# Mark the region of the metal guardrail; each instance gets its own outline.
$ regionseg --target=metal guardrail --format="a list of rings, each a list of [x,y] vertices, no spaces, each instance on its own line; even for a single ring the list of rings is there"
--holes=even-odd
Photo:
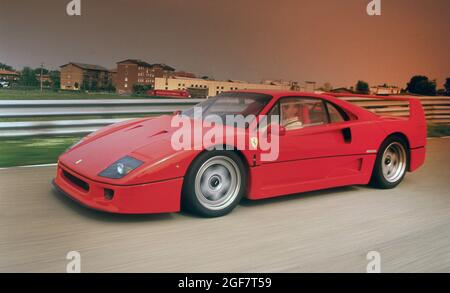
[[[77,117],[76,120],[38,121],[18,122],[0,122],[0,137],[15,137],[48,135],[52,136],[61,135],[86,134],[113,123],[120,122],[129,119],[134,116],[139,115],[147,114],[151,115],[172,113],[177,110],[182,110],[193,106],[203,101],[203,99],[119,99],[115,100],[0,100],[0,117],[7,120],[11,118],[60,117]],[[129,115],[130,118],[110,119],[82,119],[83,116],[106,116],[116,115]]]
[[[408,102],[399,101],[379,100],[363,97],[343,97],[340,99],[343,99],[365,108],[379,115],[385,115],[403,117],[407,117],[409,114]],[[424,110],[426,118],[428,123],[439,124],[450,124],[450,96],[419,96],[415,98],[420,100]]]
[[[90,133],[102,127],[115,123],[122,122],[131,118],[122,118],[120,119],[96,119],[74,120],[47,121],[25,122],[0,122],[0,137],[17,137],[28,136],[51,135],[59,135],[82,134]]]
[[[53,116],[79,116],[131,114],[159,114],[168,113],[190,107],[202,101],[202,99],[153,99],[155,100],[143,99],[130,100],[124,99],[117,100],[16,100],[6,100],[0,101],[0,118],[46,117]]]
[[[15,122],[0,122],[0,137],[20,137],[46,135],[54,136],[61,135],[86,134],[113,123],[124,121],[130,118],[102,119],[82,119],[83,116],[127,115],[158,114],[166,114],[178,110],[182,110],[192,106],[202,101],[202,99],[119,99],[115,100],[0,100],[0,117],[7,120],[11,118],[50,117],[78,117],[70,120]],[[368,109],[379,115],[385,115],[405,117],[409,115],[408,103],[401,101],[377,100],[364,97],[343,97],[343,99]],[[450,124],[450,97],[417,97],[421,102],[424,108],[428,123],[445,124]]]

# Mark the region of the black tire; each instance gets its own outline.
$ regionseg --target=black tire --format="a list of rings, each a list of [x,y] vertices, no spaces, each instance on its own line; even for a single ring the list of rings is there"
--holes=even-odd
[[[234,151],[225,151],[214,150],[201,153],[192,163],[188,170],[184,179],[182,193],[182,209],[203,217],[218,217],[223,216],[229,213],[234,209],[246,192],[247,180],[247,170],[241,158]],[[224,191],[225,195],[216,201],[210,199],[207,195],[211,195],[215,196],[220,193]],[[230,177],[229,182],[226,178],[227,173]],[[226,188],[228,182],[230,187]],[[220,204],[223,199],[224,203]],[[233,182],[237,183],[234,186]]]
[[[404,177],[409,167],[409,151],[407,142],[401,137],[393,135],[387,138],[382,144],[377,154],[377,157],[375,162],[371,179],[370,185],[377,188],[386,189],[390,189],[395,187],[400,184]],[[402,164],[399,169],[395,171],[391,171],[392,174],[387,173],[390,171],[383,172],[383,167],[385,171],[390,168],[386,168],[394,161],[389,156],[391,148],[398,149],[398,154],[394,154],[395,159]],[[396,166],[400,166],[398,162]],[[391,168],[395,168],[395,164],[394,166]],[[403,150],[403,156],[402,153],[402,148]]]

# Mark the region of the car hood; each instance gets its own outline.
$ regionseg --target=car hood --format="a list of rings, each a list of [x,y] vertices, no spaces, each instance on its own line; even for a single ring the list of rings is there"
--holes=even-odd
[[[157,118],[134,121],[114,126],[109,130],[101,130],[90,137],[89,136],[78,145],[62,155],[59,160],[62,164],[80,174],[94,180],[104,181],[104,178],[98,176],[99,173],[118,160],[126,156],[132,156],[142,161],[146,164],[150,164],[164,157],[171,155],[174,151],[171,147],[170,134],[175,130],[170,126],[171,116],[162,116]]]
[[[172,116],[165,115],[155,118],[137,119],[108,126],[88,136],[77,145],[58,158],[61,164],[75,172],[92,180],[105,183],[121,185],[126,184],[140,184],[180,177],[184,176],[186,170],[191,162],[199,152],[210,146],[203,146],[201,141],[189,150],[183,149],[177,150],[172,147],[171,138],[175,131],[179,130],[179,127],[171,127]],[[126,156],[131,156],[145,163],[120,180],[101,177],[98,174],[120,159]],[[246,131],[229,126],[222,126],[224,134],[245,135]],[[207,132],[211,126],[206,126],[201,123],[197,124],[191,119],[192,124],[190,129],[193,138],[196,133],[195,129],[202,128],[203,133]],[[230,142],[229,138],[222,141]],[[231,131],[227,129],[232,128],[236,131]]]

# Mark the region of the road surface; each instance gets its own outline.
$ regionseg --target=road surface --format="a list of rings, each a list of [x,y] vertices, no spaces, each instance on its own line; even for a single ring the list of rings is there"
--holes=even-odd
[[[211,219],[196,218],[188,214],[171,214],[130,216],[106,214],[86,209],[52,191],[50,185],[56,167],[14,168],[0,171],[0,272],[65,272],[67,263],[66,256],[69,251],[78,251],[81,255],[81,272],[365,272],[368,263],[366,256],[369,251],[378,251],[381,256],[381,272],[450,272],[450,139],[431,139],[429,143],[426,165],[415,173],[408,174],[403,183],[394,190],[379,190],[362,186],[338,188],[255,202],[245,201],[226,217]]]

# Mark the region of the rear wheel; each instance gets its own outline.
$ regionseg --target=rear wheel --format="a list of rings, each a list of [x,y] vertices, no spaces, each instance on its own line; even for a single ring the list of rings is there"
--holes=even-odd
[[[183,187],[182,203],[184,208],[196,214],[206,217],[216,217],[225,215],[232,211],[239,202],[245,192],[246,181],[247,176],[245,167],[239,156],[235,152],[217,151],[208,151],[203,153],[193,162],[186,175]]]
[[[388,189],[393,188],[399,184],[404,178],[409,162],[409,155],[406,142],[401,137],[391,136],[386,139],[381,146],[377,156],[371,180],[371,185],[381,188]]]

